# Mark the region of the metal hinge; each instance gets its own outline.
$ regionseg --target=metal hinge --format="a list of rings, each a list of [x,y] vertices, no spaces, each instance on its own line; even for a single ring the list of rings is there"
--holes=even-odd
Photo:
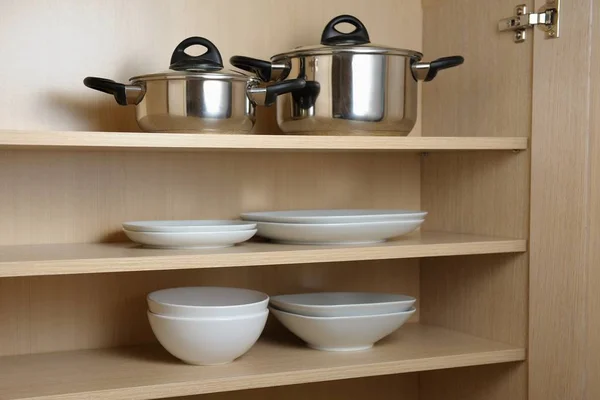
[[[545,5],[539,9],[537,13],[528,13],[526,5],[518,5],[515,9],[515,16],[500,20],[498,25],[499,31],[514,31],[514,41],[518,43],[525,41],[527,36],[526,30],[535,26],[539,27],[546,32],[546,38],[558,38],[560,34],[559,26],[560,18],[560,0],[547,0]]]

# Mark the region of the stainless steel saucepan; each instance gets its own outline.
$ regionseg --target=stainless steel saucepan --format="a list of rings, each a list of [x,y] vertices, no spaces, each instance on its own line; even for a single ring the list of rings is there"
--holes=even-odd
[[[129,84],[123,84],[107,79],[92,77],[85,78],[84,83],[87,87],[107,93],[112,94],[120,105],[136,105],[137,121],[142,130],[153,132],[196,132],[219,133],[248,133],[253,127],[255,120],[255,106],[274,104],[278,95],[305,87],[305,81],[301,78],[281,81],[265,87],[259,79],[233,71],[224,70],[220,53],[214,44],[207,39],[200,37],[191,37],[180,43],[172,54],[170,71],[132,77]],[[205,53],[199,56],[190,56],[184,51],[195,44],[207,48]]]
[[[350,15],[341,15],[331,20],[323,31],[320,45],[300,47],[288,52],[275,55],[268,61],[241,56],[234,56],[229,60],[233,66],[253,73],[263,81],[287,81],[301,79],[307,81],[304,88],[292,91],[277,98],[277,118],[280,128],[287,133],[303,134],[354,135],[408,135],[416,123],[418,102],[417,96],[418,81],[431,81],[440,70],[460,65],[465,60],[460,56],[444,57],[431,62],[421,62],[423,56],[420,52],[371,44],[367,30],[360,20]],[[348,23],[354,26],[354,31],[344,34],[335,27],[342,23]]]

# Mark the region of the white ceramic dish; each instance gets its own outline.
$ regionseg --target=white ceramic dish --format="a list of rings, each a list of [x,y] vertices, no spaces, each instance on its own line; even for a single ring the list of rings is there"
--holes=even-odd
[[[257,212],[245,213],[241,214],[243,220],[253,221],[283,223],[314,223],[318,224],[335,223],[372,222],[408,220],[417,220],[424,219],[427,213],[423,211],[397,210],[339,209],[332,209],[328,210],[305,210],[283,211]]]
[[[256,234],[257,230],[247,230],[224,232],[176,233],[158,232],[136,232],[124,230],[127,236],[133,241],[148,247],[172,249],[196,249],[217,248],[230,247],[234,245],[248,240]]]
[[[408,221],[365,222],[357,223],[323,224],[294,224],[261,222],[257,222],[258,235],[280,243],[297,244],[316,244],[320,245],[335,244],[367,244],[381,242],[387,239],[410,233],[420,226],[425,220]]]
[[[369,349],[378,341],[392,333],[402,326],[416,310],[413,308],[408,311],[397,313],[362,316],[342,317],[311,317],[294,314],[271,308],[272,313],[287,329],[306,342],[309,347],[319,350],[330,351],[356,351]]]
[[[246,353],[257,341],[263,330],[267,320],[268,310],[266,309],[260,313],[235,317],[186,319],[157,315],[148,311],[148,316],[151,327],[157,339],[168,352],[188,364],[201,365],[216,365],[229,363]]]
[[[323,317],[358,316],[395,313],[410,310],[416,301],[414,297],[398,294],[372,293],[350,292],[323,292],[319,293],[295,294],[275,296],[271,298],[270,303],[278,309],[287,312],[306,316]]]
[[[219,317],[250,315],[259,313],[266,309],[269,301],[269,296],[261,292],[247,289],[223,287],[182,287],[159,290],[148,294],[147,301],[150,312],[160,315],[185,318],[196,318]]]
[[[163,221],[135,221],[123,223],[123,229],[135,232],[198,232],[214,232],[235,231],[256,229],[256,224],[250,222],[230,220],[167,220]]]

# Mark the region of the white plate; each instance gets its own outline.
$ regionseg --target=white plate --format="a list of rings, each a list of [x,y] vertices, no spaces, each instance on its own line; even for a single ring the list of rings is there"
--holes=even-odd
[[[404,324],[416,310],[412,308],[411,310],[398,313],[347,317],[311,317],[294,314],[271,308],[273,315],[289,330],[307,343],[309,347],[319,350],[332,351],[350,351],[365,350],[371,348],[374,343],[394,332]]]
[[[330,223],[375,222],[405,220],[415,220],[424,219],[428,212],[421,211],[401,210],[389,210],[349,209],[345,210],[341,209],[333,209],[329,210],[306,210],[284,211],[260,212],[244,213],[240,215],[243,220],[282,223],[315,223],[319,224]]]
[[[365,244],[381,242],[387,239],[410,233],[420,226],[425,220],[417,220],[415,221],[396,221],[330,224],[290,224],[261,222],[257,222],[258,235],[280,243],[297,244]]]
[[[235,231],[256,229],[256,224],[250,222],[231,220],[164,220],[162,221],[159,220],[155,221],[137,221],[127,222],[122,224],[125,230],[137,232],[212,232]]]
[[[174,317],[195,318],[237,316],[259,313],[267,308],[269,298],[267,294],[253,290],[239,288],[221,287],[182,287],[159,290],[148,294],[147,301],[150,313]]]
[[[136,232],[124,230],[127,236],[133,241],[148,247],[160,248],[183,249],[222,248],[231,246],[249,240],[258,230],[248,230],[225,232],[178,233],[148,232]]]
[[[416,300],[414,297],[398,294],[372,293],[350,292],[323,292],[319,293],[295,294],[275,296],[271,298],[271,304],[282,311],[306,316],[323,317],[355,316],[384,314],[401,312],[410,310]]]

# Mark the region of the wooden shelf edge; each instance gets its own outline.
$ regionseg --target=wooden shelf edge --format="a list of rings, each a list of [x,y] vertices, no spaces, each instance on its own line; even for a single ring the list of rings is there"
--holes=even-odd
[[[9,364],[16,366],[0,382],[0,398],[6,400],[72,400],[84,398],[90,400],[138,400],[185,396],[366,377],[523,361],[527,358],[525,349],[475,337],[437,327],[408,323],[399,332],[370,351],[343,355],[310,350],[296,342],[286,343],[259,343],[244,358],[222,367],[201,367],[187,366],[178,362],[155,345],[132,348],[81,351],[5,357],[0,358],[0,367]],[[18,380],[26,380],[29,385],[19,386]],[[61,376],[78,370],[74,376]]]
[[[266,243],[250,243],[210,253],[189,251],[154,250],[138,248],[133,243],[115,244],[67,244],[0,247],[0,277],[14,277],[141,271],[244,267],[251,266],[309,264],[310,263],[378,260],[467,255],[496,254],[523,252],[527,250],[527,241],[522,239],[498,239],[479,236],[437,232],[425,232],[405,239],[372,246],[351,246],[335,247],[278,245]]]
[[[0,148],[46,148],[103,149],[135,149],[158,150],[162,149],[183,150],[283,150],[366,151],[448,151],[473,150],[525,150],[528,146],[528,139],[524,137],[424,137],[410,136],[406,137],[376,136],[318,136],[296,135],[249,135],[205,134],[151,133],[122,132],[16,131],[2,130],[0,134]]]

